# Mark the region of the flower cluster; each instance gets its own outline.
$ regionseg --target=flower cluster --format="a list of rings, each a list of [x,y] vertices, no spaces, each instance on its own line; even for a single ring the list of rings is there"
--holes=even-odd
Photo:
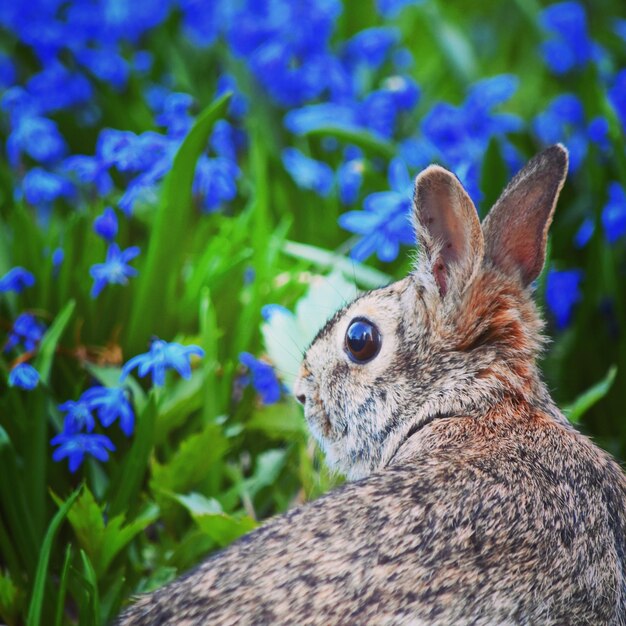
[[[176,342],[168,343],[159,339],[153,339],[149,352],[131,358],[122,369],[118,385],[110,387],[94,386],[84,391],[77,401],[68,400],[57,407],[65,414],[62,432],[52,438],[51,444],[57,447],[53,454],[53,458],[56,462],[68,457],[70,471],[75,472],[83,462],[86,455],[90,455],[101,461],[108,460],[110,451],[116,450],[114,444],[107,435],[95,433],[96,419],[102,428],[108,428],[117,421],[121,430],[128,438],[132,435],[135,423],[135,413],[130,402],[128,390],[123,384],[132,369],[137,367],[140,378],[152,373],[153,385],[162,386],[165,382],[165,374],[168,369],[174,369],[185,378],[191,377],[190,355],[204,356],[203,350],[196,346],[184,346]]]
[[[9,387],[16,387],[30,391],[38,386],[40,378],[38,371],[26,361],[34,355],[47,328],[32,312],[23,312],[16,317],[2,349],[3,353],[20,353],[14,361],[9,373],[8,380]],[[19,266],[13,268],[0,278],[0,292],[15,292],[19,294],[27,287],[32,287],[35,283],[35,279],[32,273]]]
[[[260,396],[263,403],[267,405],[276,403],[280,399],[281,391],[280,383],[273,368],[270,364],[256,358],[250,353],[244,352],[239,355],[239,360],[250,372],[252,385]],[[245,380],[246,384],[251,381]]]

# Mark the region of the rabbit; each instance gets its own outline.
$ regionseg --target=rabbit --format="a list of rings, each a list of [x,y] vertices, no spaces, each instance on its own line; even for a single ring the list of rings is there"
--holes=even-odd
[[[275,518],[167,586],[137,600],[119,619],[118,625],[197,624],[565,625],[626,625],[626,478],[617,462],[571,426],[550,397],[535,361],[543,346],[542,321],[532,300],[532,287],[544,264],[548,229],[567,170],[568,151],[556,144],[537,155],[514,177],[481,225],[472,201],[456,177],[438,164],[430,166],[416,177],[412,215],[418,244],[415,268],[405,279],[362,295],[329,320],[306,351],[294,392],[331,468],[346,475],[350,481],[326,495]]]

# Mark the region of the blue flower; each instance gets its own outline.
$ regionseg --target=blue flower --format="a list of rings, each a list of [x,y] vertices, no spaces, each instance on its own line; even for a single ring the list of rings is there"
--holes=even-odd
[[[225,120],[217,120],[214,125],[210,140],[210,145],[217,155],[230,160],[234,163],[237,157],[237,150],[242,144],[243,137],[241,132],[234,128],[230,123]]]
[[[337,179],[339,195],[341,202],[345,205],[353,204],[357,201],[361,188],[365,166],[362,158],[355,158],[343,162],[340,166],[337,172]]]
[[[37,117],[40,113],[37,105],[32,96],[22,87],[17,85],[5,91],[0,98],[0,108],[7,112],[12,125],[17,126],[22,118],[27,117]]]
[[[486,121],[485,116],[489,117],[491,110],[495,107],[507,102],[515,93],[519,85],[519,77],[509,74],[502,74],[482,79],[476,82],[469,88],[464,107],[474,123],[477,116],[481,124]],[[517,130],[518,124],[513,121],[513,125],[510,129],[505,123],[504,131]],[[496,116],[496,120],[501,119]]]
[[[91,298],[96,298],[102,290],[108,284],[117,284],[126,285],[129,278],[137,275],[138,271],[127,264],[141,252],[137,246],[131,246],[122,252],[117,244],[111,243],[108,249],[105,263],[91,265],[89,272],[94,280],[94,282],[91,292]]]
[[[36,102],[39,112],[43,114],[50,112],[69,109],[88,102],[93,98],[93,90],[90,82],[83,75],[76,71],[67,69],[60,61],[54,61],[45,65],[42,71],[30,78],[27,84],[28,91]]]
[[[621,38],[626,42],[626,19],[616,19],[614,22],[613,32],[614,32]]]
[[[391,138],[394,132],[398,111],[395,95],[391,92],[386,90],[376,90],[369,93],[362,102],[359,108],[358,114],[361,125],[370,130],[374,133],[386,139]]]
[[[506,74],[481,80],[472,85],[465,101],[461,107],[455,107],[447,103],[437,103],[426,116],[421,124],[424,137],[443,155],[443,160],[455,169],[462,165],[466,168],[477,163],[482,163],[482,159],[491,139],[520,129],[521,121],[514,116],[493,113],[490,109],[501,104],[510,98],[516,90],[518,83],[517,78]]]
[[[11,387],[16,386],[26,390],[33,390],[38,385],[39,379],[39,373],[34,367],[27,363],[20,363],[13,368],[10,372],[8,382]]]
[[[63,171],[73,175],[78,182],[84,185],[93,185],[100,196],[105,196],[113,189],[113,182],[108,172],[108,164],[98,158],[84,155],[74,155],[65,159],[62,165]]]
[[[415,167],[423,167],[434,160],[444,163],[458,176],[475,203],[480,200],[479,178],[484,155],[492,139],[497,138],[509,166],[515,151],[506,139],[506,133],[519,131],[523,122],[515,115],[495,113],[491,110],[509,99],[515,91],[519,81],[515,76],[505,74],[491,77],[476,82],[470,87],[465,102],[458,107],[442,102],[435,104],[424,118],[421,125],[422,137],[416,140],[405,141],[402,145],[402,153],[410,164]]]
[[[590,140],[596,144],[602,151],[610,151],[609,130],[609,124],[606,118],[601,116],[597,116],[590,121],[587,129],[587,133]]]
[[[91,411],[91,406],[82,398],[77,401],[68,400],[58,406],[59,410],[66,413],[64,420],[64,432],[67,434],[74,434],[85,430],[89,432],[93,431],[95,427],[95,421]]]
[[[118,202],[118,206],[126,216],[130,216],[137,204],[142,205],[153,206],[158,202],[157,188],[157,184],[151,176],[141,175],[133,179]]]
[[[53,276],[57,276],[61,266],[64,260],[65,255],[62,248],[57,248],[53,251],[52,256]]]
[[[148,74],[152,67],[154,61],[154,57],[152,53],[146,50],[139,50],[134,53],[132,60],[132,67],[137,73],[142,74]]]
[[[205,154],[198,159],[193,185],[193,192],[203,211],[211,212],[217,209],[225,203],[229,202],[235,198],[237,193],[237,179],[241,173],[235,162],[229,159],[220,157],[210,159]]]
[[[257,359],[250,353],[244,352],[239,355],[239,359],[242,364],[249,369],[252,375],[252,383],[254,388],[259,394],[263,403],[267,405],[277,403],[280,398],[280,384],[271,365]]]
[[[282,160],[285,168],[291,176],[295,183],[301,188],[312,190],[322,197],[328,196],[332,188],[334,175],[333,171],[327,163],[320,162],[305,156],[302,152],[294,148],[285,148],[282,153]]]
[[[583,221],[576,234],[574,239],[574,243],[577,248],[581,248],[585,247],[590,240],[595,230],[595,226],[593,218],[589,217]]]
[[[69,458],[69,466],[70,472],[74,473],[82,463],[86,454],[88,454],[103,462],[107,461],[109,457],[108,451],[114,451],[115,447],[111,441],[107,436],[98,434],[70,433],[63,432],[52,439],[50,443],[54,446],[59,446],[53,453],[52,457],[55,462],[58,462],[65,458]]]
[[[102,425],[107,428],[118,419],[120,427],[126,436],[130,436],[133,432],[135,416],[131,405],[128,400],[126,391],[122,386],[109,388],[100,386],[88,389],[81,396],[81,401],[85,402],[91,411],[96,413]]]
[[[420,89],[416,82],[411,77],[400,75],[395,75],[389,77],[383,81],[383,89],[392,95],[396,106],[399,111],[408,111],[412,109],[416,106],[420,96]]]
[[[14,169],[19,166],[20,157],[22,152],[26,153],[34,160],[44,164],[51,164],[62,158],[67,150],[67,146],[57,127],[56,123],[44,117],[32,116],[21,116],[18,121],[16,126],[9,136],[7,143],[7,150],[9,161]]]
[[[229,104],[228,113],[231,116],[236,119],[240,119],[244,117],[248,110],[248,102],[244,95],[239,90],[235,79],[231,74],[225,73],[218,78],[216,92],[216,98],[227,92],[232,92],[232,97]]]
[[[543,145],[549,145],[559,142],[564,143],[569,150],[569,162],[571,171],[576,172],[582,163],[587,151],[588,142],[584,111],[582,104],[578,97],[572,94],[566,93],[553,99],[545,110],[537,116],[533,122],[533,131]]]
[[[381,261],[390,262],[397,258],[400,244],[411,244],[414,239],[413,230],[409,220],[412,194],[412,186],[406,164],[399,157],[390,162],[388,175],[391,191],[373,193],[366,197],[363,211],[350,211],[338,217],[340,226],[362,236],[351,252],[351,256],[359,261],[365,260],[375,252]]]
[[[13,291],[20,293],[26,288],[34,285],[35,281],[34,275],[30,272],[19,266],[17,266],[8,271],[4,276],[0,277],[0,293],[4,292]]]
[[[186,93],[173,92],[168,95],[163,103],[162,112],[156,117],[156,123],[167,128],[167,132],[169,136],[180,138],[187,134],[193,122],[193,118],[188,111],[192,107],[194,100],[192,96]]]
[[[415,66],[415,60],[411,52],[406,48],[397,48],[392,54],[392,62],[394,66],[397,70],[407,70]]]
[[[626,132],[626,69],[619,71],[616,75],[611,86],[608,91],[608,97],[613,107],[617,113],[622,125],[622,129]]]
[[[362,63],[372,68],[378,68],[385,60],[390,50],[398,41],[400,37],[399,32],[396,28],[385,26],[380,27],[374,27],[365,29],[359,32],[346,42],[344,49],[344,53],[347,58],[349,63]]]
[[[296,106],[319,96],[328,85],[330,65],[333,61],[328,51],[330,37],[337,17],[341,10],[341,4],[336,0],[325,0],[312,3],[290,2],[286,0],[277,0],[269,5],[262,3],[244,3],[232,17],[228,28],[227,37],[232,52],[245,59],[251,72],[273,99],[281,105]]]
[[[118,220],[115,211],[110,207],[106,207],[101,215],[97,216],[94,221],[93,226],[94,232],[109,242],[116,238],[118,230]]]
[[[123,366],[120,382],[126,378],[132,369],[137,368],[139,377],[145,377],[148,373],[152,374],[153,385],[163,386],[165,382],[165,372],[169,369],[174,369],[184,378],[188,379],[191,375],[191,368],[190,361],[191,355],[204,356],[204,351],[196,345],[185,346],[175,342],[169,343],[159,339],[154,339],[151,344],[149,352],[133,357]]]
[[[143,172],[153,163],[155,156],[154,152],[143,151],[139,138],[136,134],[130,131],[123,131],[105,128],[101,131],[97,142],[96,151],[97,157],[108,167],[114,166],[121,172]]]
[[[85,67],[99,79],[107,83],[120,92],[125,87],[128,81],[129,73],[128,62],[114,50],[92,49],[86,49],[80,48],[75,53],[75,57],[79,63]]]
[[[27,201],[33,206],[43,208],[49,208],[54,201],[61,198],[70,199],[74,196],[74,188],[70,182],[65,178],[57,174],[35,167],[30,170],[25,176],[22,182],[22,190]]]
[[[575,68],[584,67],[594,56],[594,45],[588,35],[585,9],[581,3],[573,1],[566,1],[549,6],[542,11],[540,19],[542,25],[553,37],[542,45],[542,51],[546,62],[552,71],[557,74],[563,74]]]
[[[626,233],[626,194],[623,187],[617,182],[612,182],[609,186],[609,199],[602,212],[601,218],[605,235],[609,243],[613,244]]]
[[[569,325],[575,304],[579,302],[582,296],[580,289],[580,282],[583,276],[583,272],[578,269],[561,271],[552,269],[548,273],[546,280],[546,289],[545,296],[547,305],[554,317],[558,328],[563,329]]]
[[[46,326],[40,322],[30,313],[21,313],[15,320],[4,349],[6,353],[21,343],[26,351],[31,351],[35,350],[46,330]]]
[[[17,76],[15,66],[12,60],[6,55],[0,52],[0,89],[6,89],[14,84]]]
[[[207,47],[214,43],[223,25],[224,20],[227,16],[222,2],[214,2],[207,3],[200,0],[181,0],[180,4],[183,14],[183,29],[186,36],[191,42],[200,47]]]
[[[270,304],[262,306],[261,312],[263,319],[267,322],[271,321],[272,316],[278,313],[284,315],[293,316],[292,312],[284,306],[276,304]]]

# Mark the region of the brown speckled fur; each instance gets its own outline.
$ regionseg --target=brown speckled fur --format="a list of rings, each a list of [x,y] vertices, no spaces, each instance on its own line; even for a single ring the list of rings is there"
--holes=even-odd
[[[168,624],[457,624],[626,625],[626,479],[617,463],[569,425],[552,401],[534,362],[542,344],[542,325],[528,288],[543,266],[547,231],[568,164],[565,150],[557,145],[535,157],[511,182],[481,228],[471,201],[453,175],[433,165],[416,180],[414,221],[420,246],[415,271],[403,280],[360,297],[329,321],[308,350],[294,392],[305,400],[305,415],[330,464],[355,482],[274,519],[171,584],[140,599],[121,616],[119,625]],[[348,360],[344,344],[346,329],[355,317],[365,317],[378,326],[382,339],[379,355],[364,365]]]

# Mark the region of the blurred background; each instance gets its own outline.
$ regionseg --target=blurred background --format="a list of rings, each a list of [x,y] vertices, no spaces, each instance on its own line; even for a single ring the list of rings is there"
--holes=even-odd
[[[8,624],[106,624],[134,594],[157,588],[272,515],[317,496],[342,480],[327,473],[289,390],[304,349],[329,315],[359,292],[402,277],[410,270],[413,239],[408,219],[412,178],[431,161],[455,171],[484,216],[512,174],[540,148],[561,141],[570,149],[570,171],[552,226],[548,261],[535,289],[550,341],[542,366],[551,391],[570,419],[618,458],[626,459],[626,151],[626,11],[622,0],[547,4],[534,0],[494,0],[480,3],[402,0],[209,0],[34,0],[0,4],[0,620]]]

